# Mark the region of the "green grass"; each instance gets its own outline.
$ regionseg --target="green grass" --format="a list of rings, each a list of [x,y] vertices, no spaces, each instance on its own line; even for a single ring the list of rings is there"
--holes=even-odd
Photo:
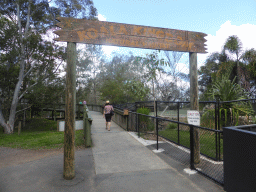
[[[64,132],[58,132],[57,129],[57,122],[52,121],[44,119],[31,119],[26,122],[26,126],[22,129],[20,136],[19,134],[18,136],[17,129],[15,129],[13,134],[8,135],[4,134],[2,130],[0,130],[0,146],[5,147],[17,148],[28,149],[56,149],[61,148],[63,147],[64,139]],[[79,147],[84,145],[83,135],[83,130],[77,130],[75,133],[75,146]]]
[[[216,149],[215,138],[215,134],[201,134],[200,137],[200,152],[203,154],[213,158],[216,158]],[[178,133],[177,129],[165,129],[167,130],[159,131],[159,135],[170,140],[175,142],[178,143]],[[189,148],[190,146],[190,132],[188,131],[184,131],[180,130],[179,135],[180,133],[180,144]],[[221,158],[223,155],[223,140],[221,140]]]

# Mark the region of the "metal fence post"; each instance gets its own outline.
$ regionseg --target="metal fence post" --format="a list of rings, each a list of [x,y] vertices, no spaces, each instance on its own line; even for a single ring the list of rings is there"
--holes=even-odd
[[[158,149],[158,119],[157,114],[158,116],[157,111],[158,104],[157,106],[157,101],[155,102],[156,110],[156,127],[157,141],[157,151]]]
[[[220,156],[221,156],[220,143],[220,134],[222,133],[218,132],[218,150],[219,148],[218,152],[219,150],[218,155],[218,161],[222,160],[221,159]]]
[[[179,114],[180,104],[178,101],[177,106],[177,118],[178,122],[181,122],[179,120]],[[178,143],[180,146],[180,136],[179,127],[179,123],[178,124]]]
[[[215,139],[216,153],[216,161],[218,158],[218,134],[219,133],[215,132]],[[218,113],[217,110],[217,102],[215,102],[215,130],[217,130],[217,123],[218,125],[217,120]]]
[[[218,126],[217,128],[218,128],[219,131],[220,129],[220,117],[219,113],[220,109],[219,110],[220,105],[220,101],[218,99],[217,103],[218,109],[217,108],[218,112],[218,116],[217,114],[218,120],[217,118],[218,122],[218,124],[217,122]]]
[[[157,138],[157,151],[159,147],[158,134],[158,117],[156,117],[156,124]]]
[[[195,169],[194,164],[194,126],[192,125],[190,125],[190,167],[191,169]]]

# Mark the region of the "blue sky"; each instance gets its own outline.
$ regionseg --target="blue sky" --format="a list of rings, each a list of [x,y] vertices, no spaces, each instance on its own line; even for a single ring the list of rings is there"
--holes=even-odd
[[[231,35],[237,35],[242,41],[244,49],[256,48],[256,0],[212,0],[210,1],[200,0],[124,0],[93,0],[94,4],[98,11],[99,19],[111,22],[123,23],[167,28],[184,30],[202,32],[208,34],[207,38],[207,44],[208,54],[198,54],[198,60],[199,66],[201,66],[209,54],[216,51],[220,51],[227,37]],[[118,52],[121,54],[131,51],[135,54],[139,55],[144,53],[144,51],[140,49],[136,49],[112,47],[104,47],[105,54],[110,54],[112,50]]]

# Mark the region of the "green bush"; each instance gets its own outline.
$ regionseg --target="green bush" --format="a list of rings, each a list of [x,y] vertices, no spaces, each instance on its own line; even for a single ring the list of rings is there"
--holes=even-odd
[[[137,113],[148,115],[149,115],[150,111],[150,109],[143,107],[137,109]]]
[[[176,129],[177,127],[177,123],[170,123],[167,125],[167,129]]]
[[[138,108],[137,111],[137,113],[141,114],[145,114],[143,115],[141,115],[139,115],[139,117],[140,127],[145,131],[153,131],[154,129],[154,123],[152,123],[149,117],[145,116],[144,117],[144,115],[148,115],[149,115],[150,111],[150,109],[143,107],[142,108]]]

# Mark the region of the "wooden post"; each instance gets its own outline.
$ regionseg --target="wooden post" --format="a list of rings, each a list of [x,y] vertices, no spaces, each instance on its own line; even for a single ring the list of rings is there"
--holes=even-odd
[[[190,73],[190,109],[199,111],[199,107],[198,92],[198,84],[197,65],[197,53],[191,52],[189,54]],[[199,135],[199,131],[196,127],[194,130],[194,163],[197,164],[200,162],[200,148]]]
[[[23,122],[23,127],[25,127],[26,115],[26,111],[24,109]]]
[[[85,147],[91,147],[92,143],[91,138],[91,125],[90,123],[88,113],[90,112],[87,110],[87,106],[85,105],[84,104],[83,111],[83,123],[84,135],[85,143]]]
[[[56,107],[54,103],[53,105],[52,108],[53,106],[52,117],[55,122],[56,120],[56,110],[55,112]]]
[[[18,135],[20,135],[21,131],[21,121],[19,121],[18,128]]]
[[[65,121],[64,142],[64,170],[63,175],[64,179],[70,180],[74,178],[75,176],[74,154],[74,149],[75,127],[75,117],[76,95],[76,62],[76,43],[72,43],[68,42],[67,45],[67,57],[66,78],[66,98],[65,117]]]

